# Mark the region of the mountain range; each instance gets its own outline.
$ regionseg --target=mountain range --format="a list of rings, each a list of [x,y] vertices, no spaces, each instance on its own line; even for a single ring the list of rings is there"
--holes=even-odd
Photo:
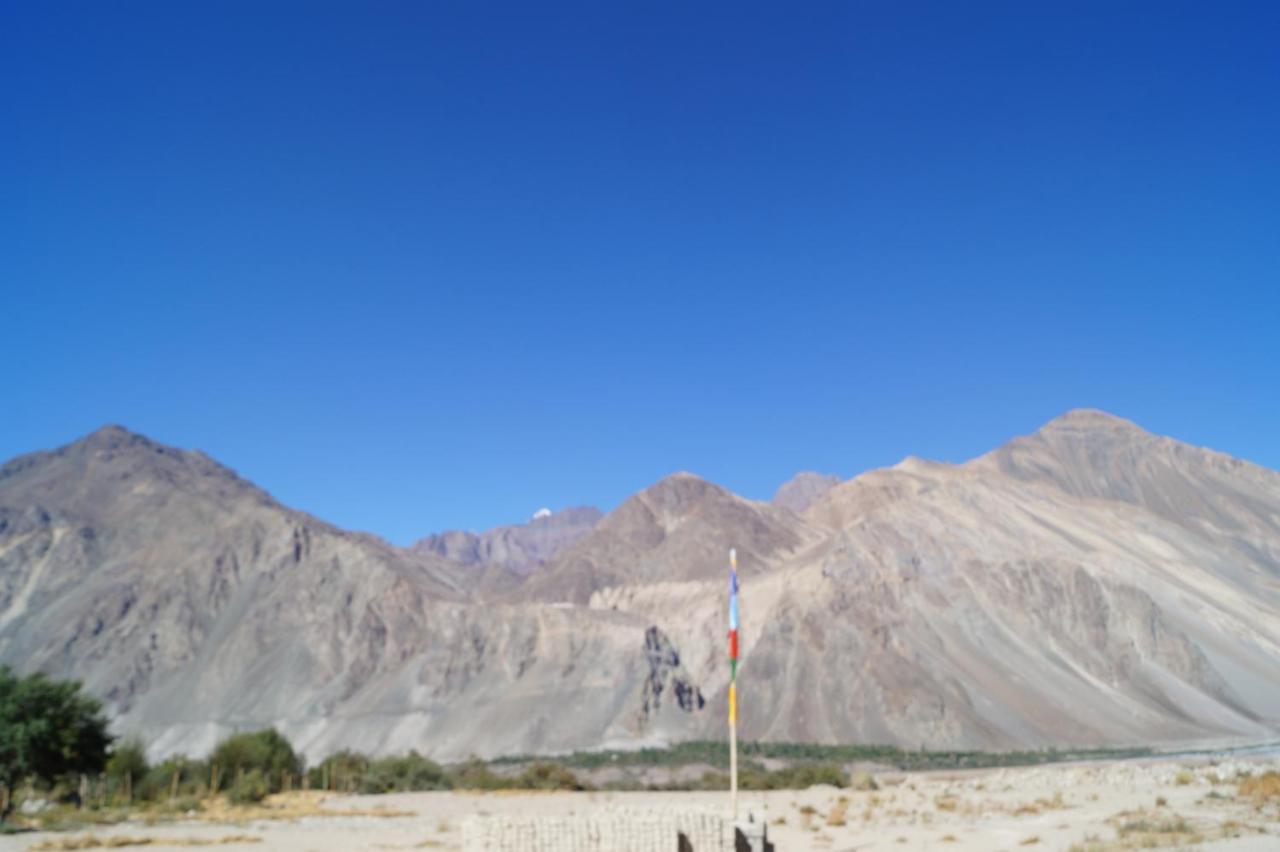
[[[963,465],[916,459],[846,480],[802,473],[768,502],[749,501],[690,473],[674,473],[607,512],[575,508],[484,533],[446,532],[399,549],[374,536],[345,531],[287,506],[199,451],[176,449],[111,425],[57,450],[23,455],[0,467],[0,663],[80,680],[106,703],[118,732],[143,736],[153,754],[202,753],[227,732],[274,724],[313,759],[342,747],[380,754],[415,749],[441,759],[648,745],[723,734],[728,674],[725,645],[726,551],[738,548],[742,586],[741,735],[750,740],[887,743],[936,749],[1162,744],[1270,738],[1280,733],[1280,473],[1158,435],[1102,412],[1078,409]]]

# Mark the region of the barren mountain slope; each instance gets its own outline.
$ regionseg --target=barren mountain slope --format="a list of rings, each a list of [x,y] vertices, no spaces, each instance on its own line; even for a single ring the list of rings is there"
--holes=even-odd
[[[415,543],[411,548],[415,552],[432,554],[463,565],[485,567],[492,566],[520,575],[529,573],[590,532],[604,515],[593,507],[575,507],[533,516],[527,523],[502,526],[481,533],[453,530],[430,535]]]
[[[837,476],[804,471],[797,474],[777,489],[771,502],[776,505],[801,513],[842,481]]]
[[[681,677],[679,663],[662,657],[663,637],[634,617],[536,607],[504,608],[471,604],[449,565],[433,557],[409,555],[369,536],[348,534],[287,508],[199,453],[175,450],[111,426],[61,450],[22,457],[0,468],[0,660],[18,668],[80,678],[109,704],[120,731],[146,736],[156,752],[201,752],[229,730],[276,723],[313,756],[344,745],[389,752],[415,748],[451,756],[641,738],[687,710],[645,696]],[[567,717],[562,708],[568,700],[581,709]]]
[[[741,569],[746,576],[769,570],[822,538],[791,512],[768,504],[746,500],[690,473],[675,473],[633,496],[599,522],[593,531],[544,565],[518,592],[521,598],[585,603],[594,591],[616,585],[723,577],[727,571],[728,548],[737,547]]]
[[[1280,591],[1276,555],[1280,546],[1280,475],[1146,433],[1131,424],[1094,412],[1075,412],[986,457],[959,467],[913,460],[841,484],[807,512],[808,520],[831,530],[827,548],[743,587],[745,657],[740,671],[745,736],[832,741],[892,741],[911,745],[997,747],[1059,743],[1171,742],[1216,737],[1268,737],[1280,730]],[[716,654],[695,652],[721,642],[710,583],[703,588],[615,590],[598,595],[595,603],[675,620],[689,628],[669,630],[706,668],[693,667],[693,674],[718,703],[727,672]]]
[[[952,465],[913,460],[836,485],[803,513],[745,500],[687,473],[670,477],[637,494],[516,586],[476,584],[472,568],[341,531],[292,511],[198,453],[173,450],[118,429],[106,429],[60,451],[24,456],[0,468],[0,663],[84,678],[118,716],[120,731],[142,733],[157,751],[201,752],[226,730],[276,723],[314,758],[340,746],[385,753],[413,748],[444,758],[647,743],[722,733],[725,686],[725,561],[730,545],[741,553],[743,644],[741,726],[745,738],[997,747],[1275,737],[1280,721],[1280,474],[1157,436],[1099,412],[1074,412],[971,463]]]

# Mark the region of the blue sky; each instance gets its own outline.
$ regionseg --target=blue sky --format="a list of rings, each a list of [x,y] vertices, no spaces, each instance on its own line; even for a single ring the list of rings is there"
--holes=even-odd
[[[1090,3],[544,4],[6,3],[0,20],[0,355],[4,368],[0,458],[60,444],[112,421],[180,446],[202,448],[296,507],[403,543],[442,527],[480,528],[523,519],[539,507],[590,503],[608,508],[667,473],[685,468],[759,499],[800,468],[850,475],[912,455],[967,459],[1074,406],[1102,407],[1154,430],[1280,468],[1280,145],[1280,3]]]

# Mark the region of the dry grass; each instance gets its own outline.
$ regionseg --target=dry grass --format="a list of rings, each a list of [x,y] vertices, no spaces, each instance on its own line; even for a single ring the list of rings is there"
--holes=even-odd
[[[1196,776],[1190,770],[1180,770],[1175,777],[1175,784],[1178,786],[1187,786],[1194,782]]]
[[[1041,798],[1029,803],[1021,804],[1012,811],[1014,816],[1038,815],[1046,811],[1064,809],[1068,807],[1065,803],[1061,792],[1059,791],[1049,798]]]
[[[1037,834],[1024,839],[1018,844],[1024,846],[1034,845],[1040,843],[1040,838]]]
[[[953,812],[957,810],[960,801],[956,797],[947,795],[935,797],[934,801],[936,808],[940,811]]]
[[[1111,844],[1105,843],[1099,839],[1096,835],[1089,835],[1083,842],[1073,844],[1068,848],[1068,852],[1110,852],[1110,850],[1120,848]]]
[[[350,816],[379,817],[402,817],[415,815],[414,811],[396,810],[381,807],[360,809],[354,808],[337,809],[325,807],[325,803],[333,795],[320,791],[296,791],[269,796],[257,805],[238,806],[232,805],[222,795],[204,800],[202,809],[193,816],[202,821],[218,823],[238,823],[255,820],[292,820],[304,817]]]
[[[1143,816],[1123,822],[1117,827],[1117,840],[1121,849],[1140,848],[1155,848],[1165,846],[1186,846],[1202,842],[1207,838],[1184,818],[1179,816],[1161,818],[1150,815]]]
[[[1239,782],[1238,791],[1240,796],[1251,799],[1254,803],[1259,805],[1271,800],[1280,800],[1280,772],[1272,770],[1258,776],[1245,777]]]
[[[254,843],[263,842],[261,837],[246,835],[231,835],[215,838],[129,836],[125,835],[104,836],[86,834],[77,836],[55,838],[32,845],[29,849],[33,852],[59,852],[63,850],[79,850],[109,848],[119,848],[157,844],[195,847],[202,846]]]
[[[826,818],[826,822],[828,826],[839,827],[847,825],[847,813],[849,806],[849,799],[844,796],[840,796],[830,809]]]
[[[13,821],[17,826],[38,830],[71,830],[96,826],[114,825],[126,821],[130,816],[130,812],[125,808],[82,809],[67,805],[57,805],[38,814],[28,817],[16,816]]]

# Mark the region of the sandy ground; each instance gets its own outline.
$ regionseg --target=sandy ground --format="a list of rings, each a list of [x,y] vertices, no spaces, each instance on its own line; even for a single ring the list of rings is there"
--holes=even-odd
[[[856,791],[817,786],[808,790],[742,793],[741,809],[769,822],[769,833],[778,850],[964,850],[1067,849],[1188,848],[1222,850],[1280,850],[1280,797],[1258,801],[1240,795],[1235,779],[1241,774],[1280,770],[1280,756],[1245,759],[1136,761],[944,773],[893,773],[876,776],[879,790]],[[215,822],[193,820],[159,825],[127,823],[92,831],[117,849],[124,837],[145,839],[149,850],[192,848],[191,841],[223,850],[306,852],[336,850],[461,849],[461,822],[470,815],[527,814],[581,814],[605,806],[660,809],[674,805],[728,807],[725,793],[449,793],[327,797],[321,807],[344,813],[283,819],[238,819],[228,815]],[[0,852],[49,848],[84,836],[78,833],[26,833],[0,837]],[[382,809],[396,814],[383,816],[350,813]]]

